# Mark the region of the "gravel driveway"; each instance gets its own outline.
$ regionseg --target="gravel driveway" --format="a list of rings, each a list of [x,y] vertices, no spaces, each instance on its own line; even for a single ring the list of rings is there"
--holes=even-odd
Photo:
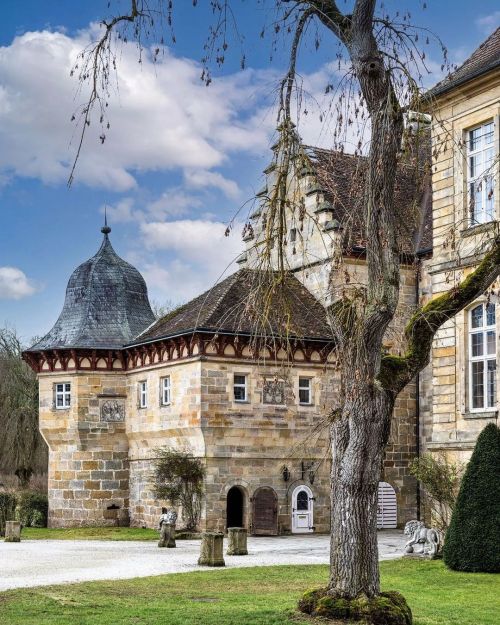
[[[159,549],[154,541],[146,541],[52,540],[24,540],[20,543],[10,543],[0,542],[0,591],[15,588],[98,580],[122,579],[200,570],[196,563],[199,554],[200,540],[177,541],[177,549]],[[327,564],[329,551],[329,536],[252,537],[248,539],[249,556],[225,556],[226,568],[288,564]],[[380,560],[399,558],[402,554],[405,538],[400,530],[378,532]]]

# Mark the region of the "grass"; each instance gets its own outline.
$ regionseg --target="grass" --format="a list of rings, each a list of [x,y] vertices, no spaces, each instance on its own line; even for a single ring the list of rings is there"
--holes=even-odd
[[[56,528],[52,529],[44,528],[35,528],[27,527],[22,529],[22,539],[46,539],[69,540],[108,540],[117,541],[140,540],[159,540],[159,534],[157,530],[128,527],[95,527],[73,528]]]
[[[295,625],[313,622],[294,613],[297,599],[304,590],[326,583],[328,571],[327,566],[285,566],[219,570],[118,581],[96,582],[9,591],[0,594],[0,623],[11,625],[248,625]],[[451,572],[439,561],[398,560],[381,563],[383,589],[397,589],[405,595],[413,611],[415,625],[498,625],[500,577],[490,574],[470,574]]]

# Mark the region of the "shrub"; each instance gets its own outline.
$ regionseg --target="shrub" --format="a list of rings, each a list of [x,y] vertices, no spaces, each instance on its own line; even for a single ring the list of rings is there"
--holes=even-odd
[[[408,471],[422,484],[425,496],[430,502],[432,525],[444,533],[449,525],[451,513],[455,505],[462,466],[450,463],[444,454],[436,455],[427,453],[413,460]]]
[[[0,492],[0,534],[2,537],[5,533],[5,522],[7,521],[14,520],[15,516],[15,512],[17,501],[16,497],[14,493],[7,492],[3,491],[5,492]]]
[[[201,514],[201,508],[203,493],[203,483],[205,475],[205,469],[200,459],[195,457],[187,451],[177,450],[167,447],[163,447],[155,450],[156,457],[154,462],[153,489],[156,498],[168,500],[173,507],[182,506],[182,516],[186,524],[186,530],[195,531],[198,525]]]
[[[464,475],[446,538],[443,553],[445,563],[450,569],[472,572],[500,572],[500,429],[492,423],[485,427],[479,436],[470,461]]]
[[[42,493],[24,491],[19,494],[16,515],[21,524],[26,527],[47,527],[48,503],[48,496]]]

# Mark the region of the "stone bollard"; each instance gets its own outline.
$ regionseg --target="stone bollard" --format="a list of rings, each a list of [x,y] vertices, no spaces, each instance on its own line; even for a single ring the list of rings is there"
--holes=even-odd
[[[17,521],[6,521],[5,526],[5,542],[21,542],[21,523]]]
[[[225,566],[225,562],[223,556],[223,538],[225,536],[221,533],[215,532],[205,532],[202,536],[200,555],[197,563],[201,566],[207,566],[216,567]]]
[[[245,528],[237,527],[228,528],[228,542],[227,555],[248,555],[247,546],[247,531]]]
[[[162,523],[160,533],[160,539],[158,543],[158,547],[176,548],[175,533],[175,524],[166,523]]]

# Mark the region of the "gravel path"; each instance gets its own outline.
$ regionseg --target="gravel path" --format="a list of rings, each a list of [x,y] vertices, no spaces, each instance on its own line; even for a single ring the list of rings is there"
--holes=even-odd
[[[24,540],[20,543],[10,543],[0,542],[0,591],[9,589],[96,580],[122,579],[191,571],[206,568],[197,566],[200,542],[195,540],[177,542],[177,549],[159,549],[153,541],[143,541],[53,540]],[[327,564],[329,552],[329,536],[252,537],[248,539],[249,556],[225,556],[226,568],[287,564]],[[378,532],[380,560],[399,558],[402,553],[405,539],[401,532],[396,530]]]

